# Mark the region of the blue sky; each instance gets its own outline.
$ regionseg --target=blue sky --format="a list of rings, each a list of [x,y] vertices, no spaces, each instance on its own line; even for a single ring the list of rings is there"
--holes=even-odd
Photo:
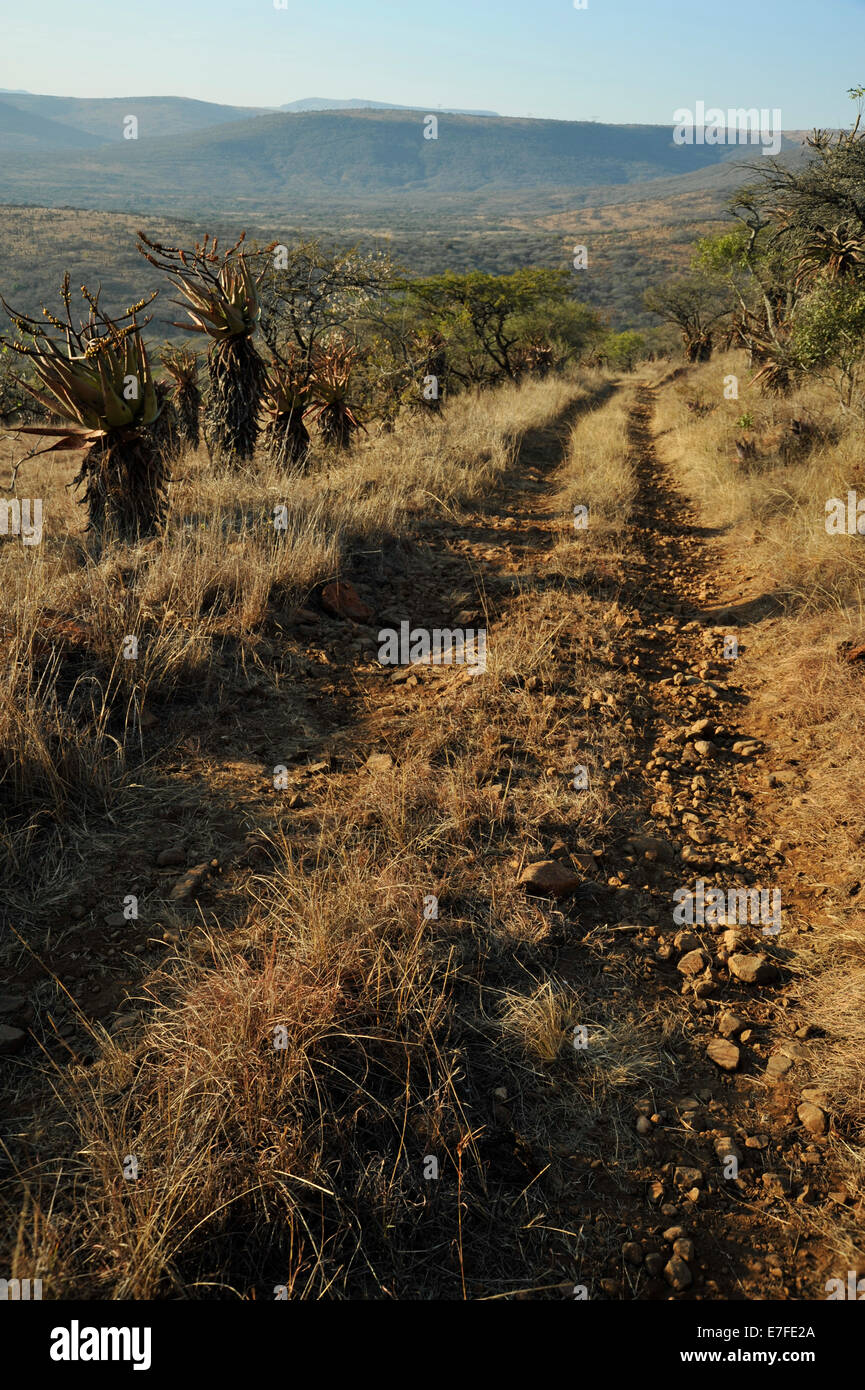
[[[572,0],[288,0],[284,10],[267,0],[41,0],[36,4],[10,0],[3,26],[0,86],[75,96],[182,95],[240,105],[278,105],[304,96],[360,97],[418,106],[488,108],[507,114],[620,122],[671,123],[673,110],[703,100],[707,106],[780,108],[785,129],[848,123],[852,107],[845,90],[865,80],[865,0],[724,0],[724,4],[675,0],[588,0],[588,9],[576,10]]]

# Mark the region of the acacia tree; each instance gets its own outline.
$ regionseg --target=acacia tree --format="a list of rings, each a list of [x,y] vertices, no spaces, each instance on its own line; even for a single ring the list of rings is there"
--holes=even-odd
[[[276,357],[290,350],[309,371],[317,353],[335,341],[356,340],[363,326],[376,322],[387,314],[390,293],[396,282],[397,269],[385,252],[364,253],[355,248],[328,251],[319,240],[306,240],[290,246],[280,245],[268,248],[269,258],[260,284],[262,335]]]
[[[597,324],[594,314],[573,299],[571,278],[568,271],[529,267],[504,276],[478,271],[461,274],[451,272],[406,283],[404,288],[409,304],[420,313],[420,319],[452,345],[450,360],[452,374],[466,384],[481,385],[503,378],[517,381],[526,365],[526,350],[532,342],[541,351],[540,362],[545,361],[548,342],[538,337],[556,323],[571,338],[570,353],[575,354],[586,342]]]
[[[710,359],[713,347],[713,327],[731,312],[729,301],[719,285],[693,274],[685,277],[674,278],[647,290],[644,295],[644,305],[650,311],[679,329],[684,344],[686,357],[689,362],[704,362]]]

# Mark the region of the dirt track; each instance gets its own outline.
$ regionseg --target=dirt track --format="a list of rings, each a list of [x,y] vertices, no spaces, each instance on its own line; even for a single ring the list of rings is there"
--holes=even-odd
[[[250,874],[269,874],[275,822],[284,814],[270,775],[276,763],[289,765],[290,848],[301,870],[321,868],[323,836],[339,811],[387,847],[384,811],[412,785],[403,768],[442,777],[461,755],[473,766],[465,845],[438,832],[422,845],[428,878],[413,887],[438,895],[442,913],[427,929],[446,950],[500,898],[521,929],[492,956],[463,954],[460,992],[485,1017],[519,974],[542,971],[586,1003],[587,1055],[558,1058],[548,1095],[494,1083],[495,1057],[461,1001],[464,1036],[455,1028],[467,1079],[461,1102],[484,1179],[476,1210],[466,1209],[453,1297],[572,1297],[575,1279],[592,1298],[819,1299],[835,1270],[818,1232],[843,1206],[820,1133],[809,1133],[800,1115],[813,1039],[788,1007],[790,940],[811,925],[796,902],[792,863],[763,804],[762,788],[780,765],[775,730],[753,728],[747,662],[750,623],[760,621],[761,605],[738,603],[721,535],[704,526],[658,457],[653,431],[654,386],[628,384],[630,452],[639,483],[621,565],[597,549],[573,573],[556,567],[556,547],[573,540],[570,516],[562,514],[560,469],[573,414],[523,439],[501,492],[473,512],[419,524],[412,541],[355,558],[348,578],[375,612],[369,624],[329,619],[320,606],[276,620],[267,640],[292,647],[293,681],[223,689],[213,711],[175,712],[175,756],[162,769],[173,794],[147,812],[125,859],[127,873],[147,876],[166,834],[190,839],[207,807],[208,852],[220,861],[221,876],[204,879],[197,916],[240,931]],[[481,677],[455,667],[389,671],[375,665],[378,629],[406,617],[433,626],[486,625],[490,647],[534,640],[535,674],[515,666],[500,688],[512,707],[485,707]],[[672,919],[676,890],[695,890],[697,883],[781,891],[781,933],[767,934],[760,923],[679,925]],[[472,1260],[472,1223],[519,1222],[526,1188],[541,1205],[525,1210],[526,1229],[548,1232],[524,1250],[525,1266],[493,1278],[485,1259]],[[643,1025],[631,1084],[612,1078],[608,1097],[592,1072],[571,1097],[568,1067]],[[516,879],[528,864],[551,859],[577,872],[581,882],[560,901],[525,894]],[[111,1025],[132,975],[121,971],[88,1004],[89,1014]],[[82,929],[74,943],[79,960],[56,953],[51,966],[71,987],[86,974],[87,938]],[[589,814],[569,784],[575,761],[591,765],[599,786]],[[168,923],[167,942],[196,949],[193,916]],[[152,951],[151,925],[122,929],[126,949]],[[118,873],[114,862],[93,892],[104,901]],[[819,1130],[820,1097],[810,1097],[806,1118]],[[161,972],[154,961],[149,988],[158,991]]]

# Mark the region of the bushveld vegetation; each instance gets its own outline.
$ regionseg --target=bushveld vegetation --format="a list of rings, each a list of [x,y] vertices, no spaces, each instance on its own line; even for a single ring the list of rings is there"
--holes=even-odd
[[[813,162],[736,196],[737,228],[700,242],[690,275],[655,288],[646,304],[683,334],[684,362],[647,363],[658,342],[635,330],[615,333],[573,295],[574,278],[548,268],[410,276],[386,255],[300,239],[287,244],[177,247],[142,236],[144,254],[183,294],[192,330],[211,340],[203,393],[192,345],[147,349],[142,302],[114,318],[85,290],[86,320],[46,315],[47,326],[13,309],[0,363],[0,404],[13,490],[45,501],[42,546],[0,545],[0,862],[10,907],[3,962],[27,981],[45,1073],[21,1075],[2,1200],[12,1275],[46,1278],[53,1297],[240,1297],[485,1298],[570,1295],[583,1258],[603,1296],[641,1296],[662,1225],[634,1230],[644,1188],[665,1186],[645,1155],[677,1091],[705,1082],[692,1037],[715,1000],[650,983],[673,955],[651,895],[670,845],[633,834],[642,776],[655,766],[652,817],[673,821],[652,722],[678,691],[684,718],[707,673],[640,676],[656,637],[645,615],[680,565],[674,548],[659,565],[645,536],[680,520],[651,513],[658,465],[667,469],[711,536],[718,570],[748,561],[750,597],[714,615],[748,631],[744,670],[776,672],[751,697],[769,729],[782,700],[795,773],[765,819],[797,866],[803,896],[819,881],[844,884],[845,901],[784,948],[785,1007],[823,1042],[811,1076],[833,1118],[831,1157],[847,1183],[835,1217],[782,1190],[770,1219],[798,1236],[821,1222],[830,1257],[854,1262],[863,1184],[861,885],[848,875],[863,850],[860,656],[865,568],[860,535],[829,535],[824,503],[856,488],[865,436],[862,389],[865,220],[857,200],[864,146],[858,128],[812,140]],[[396,626],[408,601],[496,631],[483,681],[463,672],[381,672],[367,627],[366,582]],[[575,916],[522,889],[523,869],[570,853],[586,881]],[[686,634],[698,594],[671,590],[667,630]],[[698,775],[680,806],[692,827],[707,798]],[[570,789],[575,763],[593,779],[577,810]],[[90,532],[82,532],[72,485],[83,485]],[[658,460],[650,436],[646,391],[655,392]],[[658,1294],[683,1290],[672,1258]],[[580,541],[572,518],[582,506],[592,522]],[[572,1039],[583,1026],[593,1041],[582,1055]]]

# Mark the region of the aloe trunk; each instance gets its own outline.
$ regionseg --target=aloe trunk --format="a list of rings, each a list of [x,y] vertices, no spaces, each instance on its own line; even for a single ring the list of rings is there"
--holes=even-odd
[[[238,467],[252,459],[258,433],[258,411],[266,374],[264,364],[248,336],[224,339],[214,344],[208,357],[210,391],[205,414],[204,427],[208,448],[215,463]]]
[[[182,439],[193,449],[197,449],[200,442],[200,412],[201,398],[198,386],[195,382],[180,382],[175,389],[173,401],[177,415],[178,427]]]
[[[288,413],[275,416],[266,426],[264,437],[268,459],[276,467],[283,470],[298,466],[305,466],[308,460],[310,445],[310,436],[303,419],[302,411],[295,410]]]
[[[133,544],[157,533],[163,525],[167,506],[168,464],[162,453],[144,432],[133,431],[108,435],[92,444],[85,455],[74,483],[85,485],[81,502],[88,510],[88,530],[100,547],[109,541],[116,540]]]
[[[351,446],[354,432],[356,427],[347,414],[341,402],[334,402],[325,406],[321,411],[318,418],[322,436],[325,443],[341,450],[348,450]]]

